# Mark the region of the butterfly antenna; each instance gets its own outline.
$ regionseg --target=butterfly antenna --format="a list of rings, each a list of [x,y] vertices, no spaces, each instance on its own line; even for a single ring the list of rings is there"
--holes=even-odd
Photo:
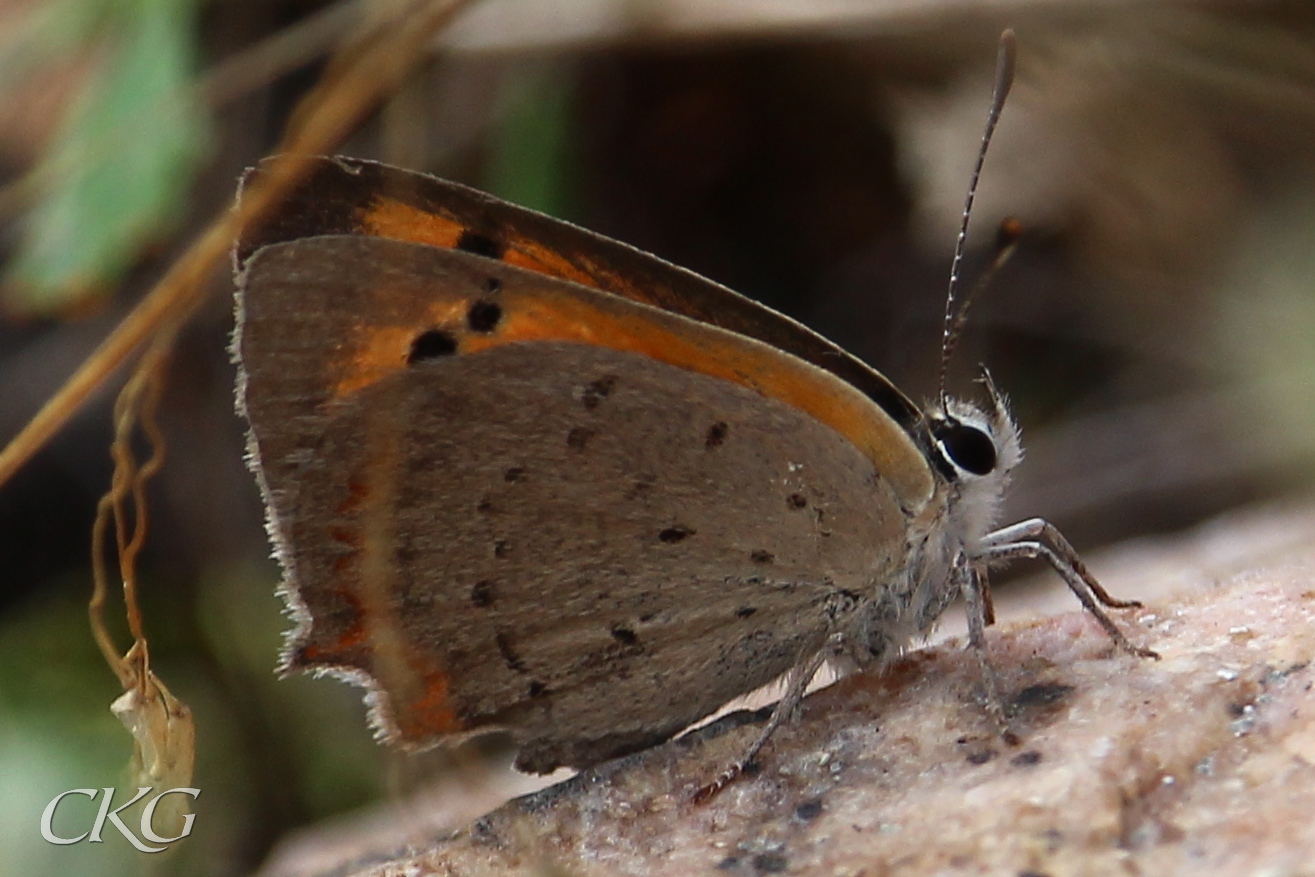
[[[956,302],[969,222],[986,154],[1005,102],[1013,83],[1016,66],[1016,38],[1012,29],[1006,29],[1000,36],[993,94],[986,125],[970,181],[952,262],[948,287],[938,383],[940,405],[943,413],[948,414],[946,387],[949,362],[958,338],[969,304],[985,283],[978,282],[957,308]],[[1009,256],[1017,242],[1017,222],[1006,221],[1002,228],[1002,234],[1013,234],[1014,238],[998,248],[998,255],[983,279],[988,279]]]
[[[941,393],[943,406],[945,396],[944,387],[945,373],[951,353],[956,345],[963,326],[965,325],[970,306],[990,283],[998,271],[1009,259],[1015,251],[1022,235],[1022,224],[1016,217],[1006,217],[1001,223],[997,231],[994,256],[991,262],[975,282],[967,294],[963,295],[950,323],[948,314],[942,353],[942,374]]]

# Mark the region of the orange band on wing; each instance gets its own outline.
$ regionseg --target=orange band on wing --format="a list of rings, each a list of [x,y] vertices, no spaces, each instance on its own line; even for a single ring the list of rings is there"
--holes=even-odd
[[[467,230],[463,224],[438,214],[424,211],[389,198],[380,198],[372,203],[368,211],[359,213],[362,230],[368,234],[451,249],[456,249],[461,234]]]
[[[463,726],[456,715],[449,694],[450,681],[448,676],[438,671],[423,673],[419,681],[424,685],[416,701],[404,704],[394,703],[396,724],[403,739],[410,741],[424,741],[436,735],[462,730]]]
[[[470,355],[505,344],[547,341],[582,343],[633,353],[701,374],[733,382],[791,406],[834,428],[871,460],[881,474],[892,481],[900,498],[915,506],[926,500],[929,482],[925,463],[903,429],[863,394],[830,373],[752,339],[610,295],[564,286],[546,284],[528,289],[507,288],[497,295],[503,315],[493,331],[479,333],[466,329],[466,313],[477,298],[448,298],[424,302],[425,315],[406,325],[359,324],[355,339],[333,369],[335,396],[347,395],[404,368],[419,326],[432,327],[449,335],[455,344],[455,355]],[[378,296],[388,299],[388,289],[379,289]]]
[[[378,198],[361,216],[361,226],[369,234],[450,249],[460,249],[460,240],[470,229],[458,221],[387,198]],[[606,288],[622,284],[620,280],[609,275],[609,283],[601,283],[596,277],[550,249],[523,237],[500,242],[506,249],[498,257],[500,261],[538,273],[579,283],[594,288]]]
[[[473,353],[506,343],[538,341],[573,341],[638,354],[701,374],[737,383],[803,411],[840,432],[885,472],[891,468],[889,443],[874,444],[874,417],[888,419],[864,397],[822,371],[743,337],[683,320],[679,334],[664,320],[655,320],[650,312],[631,307],[609,312],[593,307],[594,303],[567,296],[536,296],[517,299],[498,332],[492,335],[470,335],[463,339],[462,353]]]

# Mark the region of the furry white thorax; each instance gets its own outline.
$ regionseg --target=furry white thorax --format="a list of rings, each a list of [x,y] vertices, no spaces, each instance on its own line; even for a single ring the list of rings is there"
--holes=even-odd
[[[1009,412],[1006,399],[987,380],[990,408],[950,399],[943,413],[938,405],[929,408],[928,419],[934,421],[955,423],[978,430],[994,446],[994,466],[981,474],[962,468],[943,444],[932,452],[939,452],[955,471],[955,479],[938,478],[937,496],[910,524],[903,566],[894,578],[875,583],[871,599],[852,616],[842,633],[837,653],[829,660],[839,672],[872,668],[897,658],[912,642],[928,637],[943,612],[959,594],[961,580],[954,572],[956,564],[972,565],[979,557],[981,540],[996,527],[1013,468],[1021,461],[1023,455],[1018,427]]]

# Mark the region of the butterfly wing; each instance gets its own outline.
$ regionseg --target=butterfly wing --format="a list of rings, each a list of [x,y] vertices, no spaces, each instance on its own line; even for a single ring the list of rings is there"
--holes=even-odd
[[[882,411],[835,377],[755,341],[640,304],[464,253],[368,237],[321,237],[270,246],[251,258],[240,281],[236,351],[241,364],[240,403],[251,424],[251,445],[297,624],[284,659],[287,669],[332,670],[371,687],[376,719],[387,736],[410,744],[497,728],[509,730],[520,743],[519,765],[537,771],[590,764],[661,741],[731,699],[770,681],[819,649],[849,606],[894,575],[903,548],[905,519],[892,484],[857,445],[830,425],[748,383],[667,361],[657,354],[683,343],[718,363],[767,362],[821,397],[853,402],[872,430],[899,431]],[[599,327],[612,327],[606,339],[585,337]]]
[[[795,321],[707,279],[630,246],[464,186],[420,173],[364,160],[342,157],[312,159],[308,176],[260,225],[246,230],[235,251],[239,265],[256,250],[272,243],[319,235],[354,234],[379,236],[483,255],[548,276],[575,282],[754,338],[831,372],[861,391],[907,431],[922,419],[919,409],[885,377],[848,352]],[[244,185],[263,171],[258,168],[249,172]],[[930,493],[929,479],[923,493]]]

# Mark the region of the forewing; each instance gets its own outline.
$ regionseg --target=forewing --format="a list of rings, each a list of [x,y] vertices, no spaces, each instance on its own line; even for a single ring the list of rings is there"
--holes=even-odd
[[[628,245],[469,188],[424,174],[351,157],[312,158],[308,176],[258,225],[245,230],[234,254],[240,266],[259,248],[275,243],[322,235],[371,235],[479,254],[545,275],[578,283],[755,338],[835,374],[864,393],[904,429],[911,429],[922,417],[916,406],[890,381],[851,354],[801,324],[705,278]],[[250,171],[244,185],[263,172],[260,168]],[[930,493],[930,481],[920,489]]]

